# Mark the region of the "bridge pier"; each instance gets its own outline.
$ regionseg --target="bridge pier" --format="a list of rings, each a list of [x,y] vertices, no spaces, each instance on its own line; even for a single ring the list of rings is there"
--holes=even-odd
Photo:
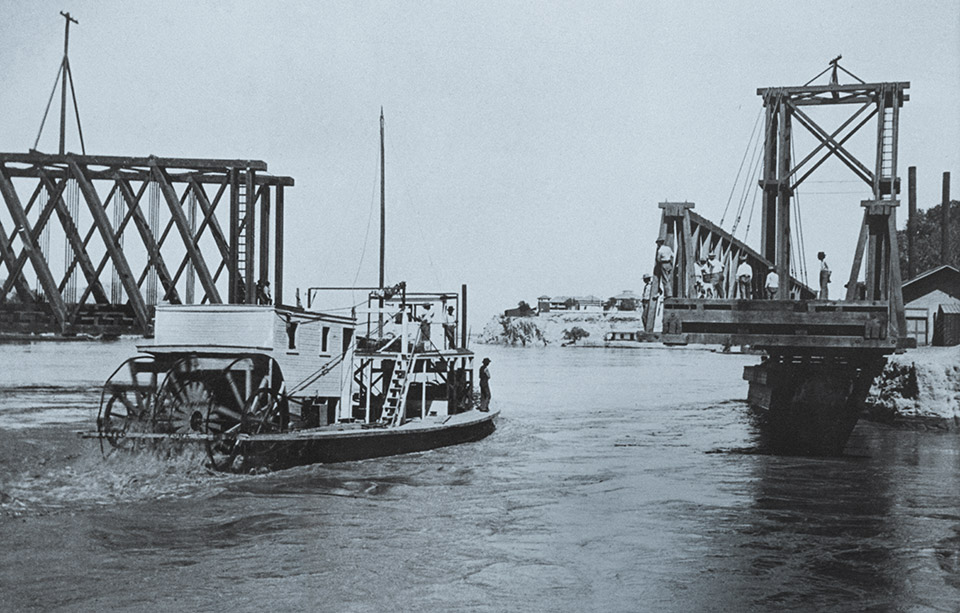
[[[745,367],[743,378],[750,382],[748,400],[755,415],[762,448],[773,453],[820,456],[841,455],[863,409],[864,401],[874,378],[882,369],[885,359],[882,354],[869,353],[865,355],[836,354],[832,355],[774,354],[758,365]]]

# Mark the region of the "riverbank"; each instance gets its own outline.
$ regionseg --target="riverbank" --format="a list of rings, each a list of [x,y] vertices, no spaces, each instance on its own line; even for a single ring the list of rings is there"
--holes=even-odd
[[[866,407],[867,417],[878,421],[922,424],[951,430],[960,428],[960,347],[923,347],[890,356],[881,374],[876,378],[867,398]]]
[[[571,336],[579,336],[574,344],[582,346],[606,346],[604,339],[608,333],[637,333],[643,329],[642,319],[639,312],[612,311],[608,312],[594,312],[573,311],[552,313],[529,317],[495,317],[485,325],[477,341],[484,344],[516,346],[537,345],[563,345],[571,342]]]

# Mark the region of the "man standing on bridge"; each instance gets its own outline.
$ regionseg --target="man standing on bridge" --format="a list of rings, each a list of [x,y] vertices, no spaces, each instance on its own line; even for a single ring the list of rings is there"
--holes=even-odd
[[[819,300],[828,300],[829,296],[828,285],[830,281],[831,273],[825,259],[825,253],[821,251],[817,256],[820,261],[820,266],[819,281],[820,285]]]
[[[658,269],[658,274],[664,298],[670,298],[672,295],[672,287],[674,254],[672,249],[665,243],[663,237],[656,240],[657,247],[656,256],[656,265]]]
[[[739,265],[737,269],[738,297],[742,300],[748,300],[752,299],[752,268],[745,257],[741,257]]]
[[[776,268],[771,266],[766,278],[765,285],[766,298],[770,300],[776,299],[779,288],[779,276],[776,271]]]

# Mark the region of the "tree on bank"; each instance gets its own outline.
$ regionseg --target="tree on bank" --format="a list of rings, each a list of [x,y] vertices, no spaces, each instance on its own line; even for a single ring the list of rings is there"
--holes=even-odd
[[[925,210],[917,210],[916,225],[914,239],[914,248],[916,255],[914,266],[915,276],[944,264],[960,265],[960,201],[951,199],[949,209],[949,248],[947,249],[948,261],[944,262],[941,258],[942,222],[942,204],[938,204]],[[905,281],[909,280],[908,273],[908,246],[906,230],[899,230],[897,234],[900,260],[901,277]]]

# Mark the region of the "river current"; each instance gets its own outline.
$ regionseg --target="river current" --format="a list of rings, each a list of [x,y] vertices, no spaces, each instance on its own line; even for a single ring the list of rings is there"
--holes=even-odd
[[[268,474],[229,476],[207,472],[200,453],[167,458],[101,453],[97,442],[78,440],[74,431],[94,427],[101,382],[134,350],[131,344],[48,343],[0,345],[0,611],[178,610],[193,611],[959,611],[960,600],[960,435],[922,428],[896,429],[861,420],[842,458],[779,457],[762,453],[750,418],[741,368],[759,358],[690,349],[509,348],[477,346],[478,357],[491,356],[493,406],[501,411],[497,432],[481,442],[392,458],[297,468]]]

